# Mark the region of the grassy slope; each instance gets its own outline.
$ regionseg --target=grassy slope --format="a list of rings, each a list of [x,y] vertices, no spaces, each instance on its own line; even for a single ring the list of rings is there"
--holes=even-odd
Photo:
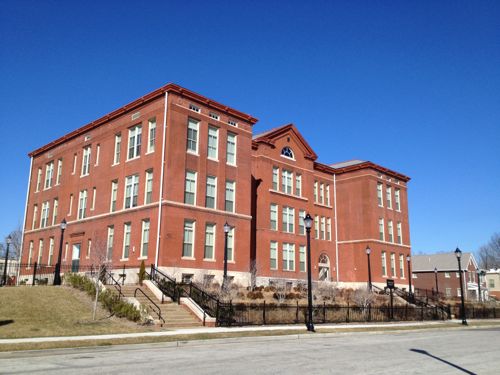
[[[122,319],[110,318],[107,311],[99,309],[96,317],[96,321],[92,321],[92,311],[93,307],[91,299],[84,293],[67,287],[44,287],[28,287],[0,288],[0,338],[44,337],[51,336],[86,335],[144,331],[148,329]]]

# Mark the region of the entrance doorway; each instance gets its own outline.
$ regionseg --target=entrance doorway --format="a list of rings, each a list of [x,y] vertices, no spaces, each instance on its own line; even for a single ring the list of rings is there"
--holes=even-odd
[[[318,269],[319,267],[319,281],[329,281],[330,279],[330,263],[329,258],[326,254],[322,254],[321,256],[320,254]]]

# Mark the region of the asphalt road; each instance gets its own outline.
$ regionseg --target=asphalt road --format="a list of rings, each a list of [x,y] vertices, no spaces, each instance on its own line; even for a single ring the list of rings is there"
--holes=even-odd
[[[439,374],[500,374],[500,328],[478,329],[467,329],[375,333],[323,334],[283,337],[265,337],[209,340],[198,342],[151,344],[9,353],[0,353],[0,374],[127,374],[283,374]]]

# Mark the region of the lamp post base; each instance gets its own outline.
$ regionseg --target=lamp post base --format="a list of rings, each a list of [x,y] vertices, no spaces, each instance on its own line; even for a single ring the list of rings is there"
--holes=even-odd
[[[315,332],[315,331],[313,323],[309,323],[309,321],[306,325],[307,329],[307,331],[311,332]]]

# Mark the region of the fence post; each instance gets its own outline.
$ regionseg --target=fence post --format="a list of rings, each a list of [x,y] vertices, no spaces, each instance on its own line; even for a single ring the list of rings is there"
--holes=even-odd
[[[349,302],[347,302],[347,308],[346,319],[346,323],[349,323]]]
[[[299,304],[297,299],[296,301],[296,314],[295,323],[299,323]]]
[[[326,323],[326,303],[324,300],[323,307],[323,323]]]
[[[229,319],[229,326],[233,325],[232,324],[233,309],[232,306],[232,300],[230,300],[229,305],[229,310],[230,314]]]
[[[369,304],[368,307],[368,322],[371,322],[371,304]]]
[[[220,326],[219,317],[219,305],[220,303],[218,299],[217,298],[216,311],[216,326]]]
[[[123,265],[123,273],[122,286],[124,285],[125,277],[126,277],[125,270],[125,265]]]
[[[266,302],[264,299],[263,308],[263,325],[266,325]]]
[[[425,320],[424,319],[424,306],[421,306],[421,321]]]
[[[32,286],[35,286],[36,275],[37,267],[37,262],[34,263],[33,275],[32,282]]]

